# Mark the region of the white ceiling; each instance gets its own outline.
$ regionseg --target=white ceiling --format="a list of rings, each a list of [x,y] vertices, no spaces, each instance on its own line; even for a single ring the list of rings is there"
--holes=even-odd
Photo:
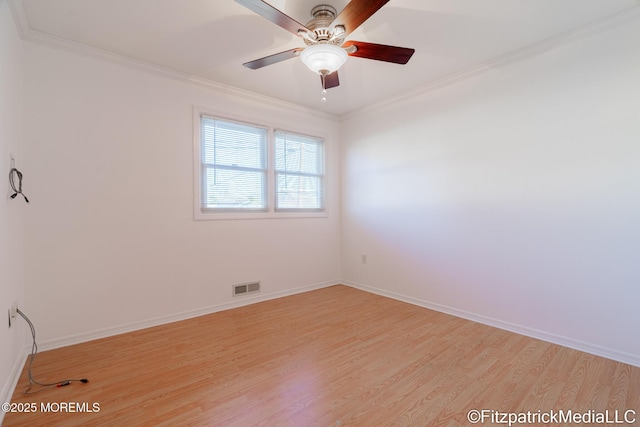
[[[251,70],[241,66],[244,62],[303,45],[302,41],[287,31],[269,22],[232,0],[13,0],[21,12],[23,32],[40,37],[53,36],[170,69],[178,72],[340,115],[429,84],[442,78],[469,70],[489,61],[637,6],[639,0],[391,0],[347,39],[415,48],[416,52],[406,66],[352,57],[340,70],[341,86],[329,90],[327,102],[322,105],[320,80],[296,58],[257,70]],[[270,4],[304,24],[310,19],[310,11],[316,4],[331,4],[340,12],[348,0],[269,0]]]

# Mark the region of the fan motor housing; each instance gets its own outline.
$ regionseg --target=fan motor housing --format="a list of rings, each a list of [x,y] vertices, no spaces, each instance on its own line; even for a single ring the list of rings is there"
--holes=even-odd
[[[330,43],[340,46],[344,41],[344,37],[334,36],[335,30],[331,30],[330,27],[331,23],[335,20],[337,13],[336,9],[330,5],[323,4],[314,7],[311,11],[312,18],[305,26],[315,34],[316,40],[303,39],[307,45],[311,45],[319,43]]]

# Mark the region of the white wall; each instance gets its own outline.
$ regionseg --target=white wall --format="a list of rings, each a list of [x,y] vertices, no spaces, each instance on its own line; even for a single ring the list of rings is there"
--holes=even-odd
[[[23,241],[24,223],[23,219],[28,208],[21,196],[13,200],[9,199],[12,192],[8,179],[11,163],[11,155],[15,160],[15,166],[24,173],[24,192],[29,196],[30,172],[24,168],[22,144],[21,120],[22,108],[22,44],[13,21],[6,1],[0,0],[0,189],[0,349],[0,402],[5,402],[12,391],[15,374],[24,359],[25,331],[24,322],[18,317],[12,327],[8,328],[7,311],[14,301],[18,301],[19,305],[24,301],[24,248]],[[0,410],[0,424],[3,416]]]
[[[25,105],[25,148],[28,160],[31,205],[27,234],[27,305],[45,348],[213,310],[251,299],[231,298],[231,285],[256,280],[262,281],[261,299],[294,292],[299,289],[337,283],[340,274],[339,181],[339,122],[274,102],[253,99],[90,57],[26,42]],[[194,104],[230,117],[328,137],[329,218],[220,221],[193,221],[193,111]]]
[[[352,116],[343,125],[343,281],[413,302],[640,365],[640,340],[636,339],[640,320],[640,85],[640,22],[636,19],[612,29],[597,31],[542,54],[500,66],[457,84]],[[367,254],[367,264],[361,262],[361,254]]]

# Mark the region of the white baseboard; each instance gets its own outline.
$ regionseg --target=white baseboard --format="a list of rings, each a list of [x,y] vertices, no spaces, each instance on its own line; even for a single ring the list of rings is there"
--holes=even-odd
[[[54,339],[37,343],[39,351],[44,351],[76,344],[138,330],[187,319],[244,306],[269,300],[289,296],[335,285],[341,282],[336,280],[313,284],[283,291],[267,293],[258,293],[253,296],[239,298],[236,300],[229,302],[150,319],[87,332]]]
[[[352,281],[342,281],[344,285],[411,304],[451,315],[494,327],[545,341],[598,356],[635,366],[640,368],[640,355],[619,351],[586,342],[520,325],[446,306],[392,292],[387,291]]]
[[[0,392],[0,403],[11,402],[12,396],[21,374],[28,356],[26,352],[23,356],[16,359],[14,364],[8,377],[6,382],[3,386]],[[4,418],[5,412],[0,410],[0,424],[1,426]]]

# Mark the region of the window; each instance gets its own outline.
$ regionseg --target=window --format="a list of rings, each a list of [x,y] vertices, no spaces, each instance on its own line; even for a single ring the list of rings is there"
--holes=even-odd
[[[195,213],[196,219],[257,218],[269,217],[312,216],[324,216],[324,139],[247,123],[214,117],[197,111],[196,124],[196,194]]]
[[[201,116],[202,200],[202,210],[263,210],[267,209],[266,194],[266,161],[267,129],[233,122],[220,120],[212,117]]]
[[[276,210],[297,209],[304,209],[319,210],[323,209],[323,169],[322,140],[280,131],[275,131],[275,158]]]

